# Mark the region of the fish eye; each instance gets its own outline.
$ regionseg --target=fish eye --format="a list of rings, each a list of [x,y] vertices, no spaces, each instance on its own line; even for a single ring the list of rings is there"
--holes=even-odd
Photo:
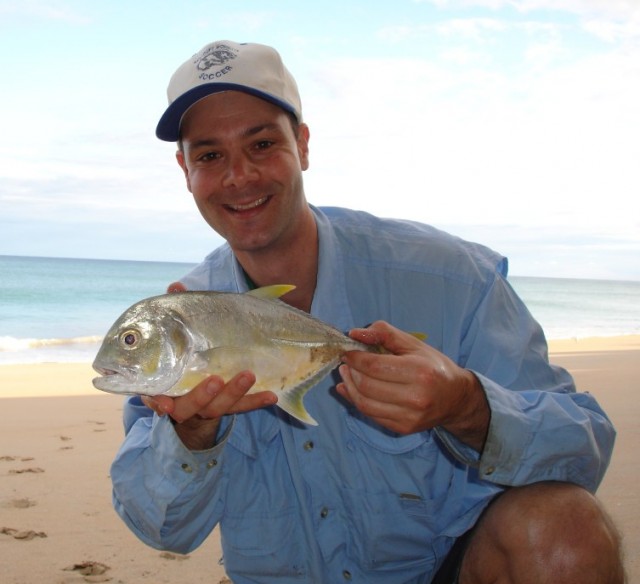
[[[135,330],[127,330],[120,335],[120,341],[123,348],[128,349],[134,349],[139,342],[140,338],[140,333]]]

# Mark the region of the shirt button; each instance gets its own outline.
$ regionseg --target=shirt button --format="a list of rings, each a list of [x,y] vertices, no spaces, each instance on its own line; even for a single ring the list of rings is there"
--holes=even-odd
[[[210,469],[216,466],[218,463],[216,459],[213,459],[208,462],[207,463],[207,468]]]
[[[329,512],[328,508],[326,507],[321,508],[320,517],[324,519],[325,518],[328,516]]]
[[[181,466],[182,470],[187,473],[192,473],[193,471],[192,467],[187,463],[183,463]]]
[[[352,575],[348,570],[344,570],[343,572],[343,576],[345,580],[350,580],[352,579]]]
[[[487,475],[491,475],[495,471],[495,467],[491,466],[487,468],[486,468],[484,472],[486,476]]]
[[[311,442],[310,440],[306,442],[305,442],[303,446],[304,450],[309,451],[310,451],[314,448],[314,444],[312,440]]]

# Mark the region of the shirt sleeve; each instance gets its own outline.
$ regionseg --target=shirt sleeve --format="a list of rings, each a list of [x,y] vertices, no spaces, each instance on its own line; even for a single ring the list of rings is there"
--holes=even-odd
[[[549,363],[546,342],[541,328],[503,277],[498,277],[488,291],[475,315],[464,343],[460,364],[474,372],[482,384],[491,410],[491,420],[483,452],[479,454],[442,429],[437,430],[440,439],[456,458],[478,468],[483,479],[503,485],[519,486],[545,480],[566,481],[582,486],[593,492],[597,489],[609,464],[615,438],[615,431],[612,424],[593,396],[587,393],[577,393],[572,377],[567,371]]]
[[[212,449],[194,452],[187,449],[181,442],[168,418],[155,415],[135,397],[125,401],[124,412],[126,438],[112,465],[113,500],[114,508],[131,530],[146,544],[159,549],[167,549],[181,553],[187,553],[198,547],[218,523],[222,510],[220,495],[223,479],[222,469],[225,446],[234,423],[233,419],[221,430],[222,436]]]

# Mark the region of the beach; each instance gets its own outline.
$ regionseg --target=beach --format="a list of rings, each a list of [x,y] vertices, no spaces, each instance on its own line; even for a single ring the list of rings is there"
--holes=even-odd
[[[123,438],[121,417],[123,397],[99,393],[91,384],[94,373],[88,363],[36,363],[0,365],[0,570],[3,584],[96,582],[174,584],[180,582],[217,584],[226,581],[217,532],[213,533],[201,548],[186,556],[151,549],[136,539],[112,509],[109,466]],[[640,582],[640,493],[637,482],[640,466],[640,398],[640,335],[565,340],[550,342],[551,361],[569,369],[576,379],[579,391],[588,391],[595,396],[616,425],[618,438],[612,462],[598,494],[623,534],[629,583]]]

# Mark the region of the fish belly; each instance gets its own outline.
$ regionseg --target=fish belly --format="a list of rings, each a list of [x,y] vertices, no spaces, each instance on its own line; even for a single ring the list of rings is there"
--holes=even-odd
[[[278,396],[278,405],[294,417],[308,424],[317,424],[304,408],[302,400],[307,391],[322,379],[338,364],[344,349],[336,344],[305,344],[285,342],[268,347],[251,346],[247,347],[220,347],[201,352],[196,359],[201,364],[188,370],[178,384],[169,391],[166,395],[178,396],[189,392],[192,388],[209,375],[218,375],[227,381],[241,371],[249,370],[255,374],[257,380],[249,392],[272,391]]]

